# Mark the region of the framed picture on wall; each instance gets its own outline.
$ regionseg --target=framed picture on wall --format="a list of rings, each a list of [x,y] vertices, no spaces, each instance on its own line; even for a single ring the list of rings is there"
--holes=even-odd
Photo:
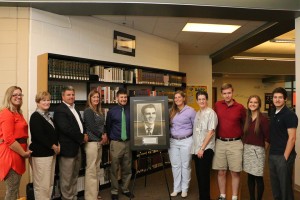
[[[160,150],[169,148],[169,126],[168,103],[168,98],[165,96],[152,96],[150,97],[131,97],[130,100],[131,134],[131,138],[130,141],[132,150]]]
[[[114,31],[113,48],[113,52],[116,53],[131,56],[135,56],[136,42],[135,36],[124,33],[118,31]]]

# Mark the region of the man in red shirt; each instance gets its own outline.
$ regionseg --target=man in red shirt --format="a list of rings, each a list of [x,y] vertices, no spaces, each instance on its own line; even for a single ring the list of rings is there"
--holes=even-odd
[[[218,184],[220,192],[220,196],[218,200],[226,200],[226,176],[228,167],[231,173],[232,181],[232,200],[237,200],[240,178],[240,171],[242,171],[242,167],[243,145],[241,138],[243,133],[243,124],[245,119],[246,113],[244,106],[236,102],[233,98],[233,89],[232,84],[224,83],[221,88],[221,92],[223,100],[216,102],[215,107],[215,111],[218,117],[217,137],[215,149],[215,155],[213,161],[213,169],[218,170]]]

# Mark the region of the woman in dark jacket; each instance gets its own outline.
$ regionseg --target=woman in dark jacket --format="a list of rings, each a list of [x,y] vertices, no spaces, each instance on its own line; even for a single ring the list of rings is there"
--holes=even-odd
[[[31,143],[29,148],[32,152],[32,166],[33,180],[35,199],[50,199],[52,194],[54,179],[56,156],[60,151],[60,147],[58,143],[58,135],[55,131],[54,124],[49,114],[48,110],[50,106],[50,94],[45,91],[37,93],[35,100],[37,104],[37,110],[31,115],[30,120]]]

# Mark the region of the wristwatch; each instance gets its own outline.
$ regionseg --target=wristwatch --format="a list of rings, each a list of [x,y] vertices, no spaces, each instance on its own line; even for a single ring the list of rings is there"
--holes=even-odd
[[[200,148],[200,150],[205,151],[205,149],[204,148]]]

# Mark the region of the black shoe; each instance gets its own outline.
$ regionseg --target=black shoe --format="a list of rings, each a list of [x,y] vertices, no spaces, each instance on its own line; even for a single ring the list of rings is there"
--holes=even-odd
[[[111,194],[111,199],[114,200],[118,200],[119,199],[117,194]]]
[[[123,192],[121,193],[129,198],[134,198],[134,195],[129,191],[127,192]]]

